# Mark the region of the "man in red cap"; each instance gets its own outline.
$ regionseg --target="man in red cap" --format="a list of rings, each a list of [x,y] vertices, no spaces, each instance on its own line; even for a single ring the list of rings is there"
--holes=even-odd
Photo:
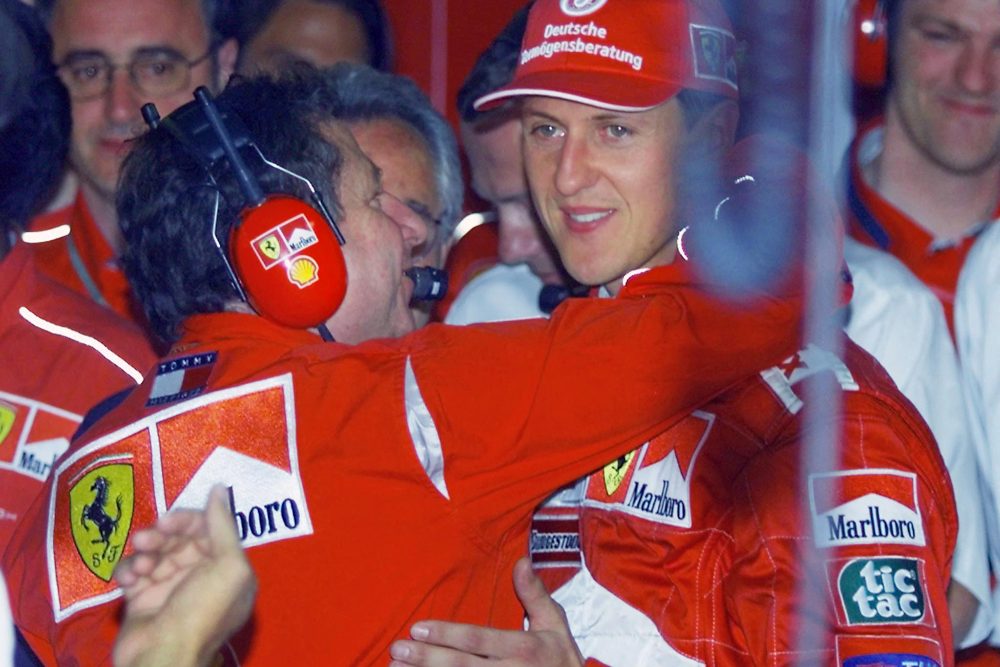
[[[438,622],[419,622],[411,631],[415,641],[397,642],[391,650],[397,665],[461,664],[461,653],[527,664],[688,665],[838,664],[951,665],[951,630],[945,594],[956,530],[954,501],[943,462],[923,421],[870,356],[846,339],[841,354],[803,338],[801,351],[777,367],[763,368],[690,414],[686,420],[588,477],[579,526],[584,568],[554,595],[565,609],[577,652],[556,609],[521,565],[514,582],[528,613],[529,632],[506,632]],[[479,107],[515,97],[521,100],[526,175],[539,214],[572,278],[614,295],[628,274],[658,264],[683,264],[687,256],[707,255],[712,249],[682,241],[680,231],[697,218],[680,195],[690,163],[700,158],[721,158],[730,150],[736,121],[735,41],[722,9],[712,0],[538,0],[531,12],[514,81],[479,100]],[[728,155],[723,172],[733,183],[729,202],[716,209],[717,219],[740,220],[745,188],[756,188],[799,215],[812,194],[789,178],[749,169],[745,144]],[[843,412],[818,425],[802,420],[818,383],[839,394]],[[832,434],[836,453],[829,465],[804,467],[801,443],[813,435]],[[774,332],[740,329],[733,337],[765,339]],[[787,279],[791,290],[803,282],[802,262]],[[802,172],[809,168],[801,155],[781,155]],[[787,150],[768,142],[765,151]]]

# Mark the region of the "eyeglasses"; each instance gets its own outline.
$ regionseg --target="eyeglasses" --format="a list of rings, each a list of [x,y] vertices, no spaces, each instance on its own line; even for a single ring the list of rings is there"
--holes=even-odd
[[[441,218],[434,215],[426,205],[416,200],[405,200],[404,203],[414,213],[423,220],[429,229],[433,230],[440,226],[443,222]]]
[[[102,53],[73,54],[56,68],[72,99],[84,101],[102,96],[109,90],[115,71],[121,68],[126,70],[135,89],[147,96],[154,97],[168,95],[181,91],[189,85],[191,68],[211,57],[217,46],[213,43],[205,54],[193,60],[188,60],[180,53],[172,49],[155,49],[141,52],[131,62],[124,64],[114,64]]]

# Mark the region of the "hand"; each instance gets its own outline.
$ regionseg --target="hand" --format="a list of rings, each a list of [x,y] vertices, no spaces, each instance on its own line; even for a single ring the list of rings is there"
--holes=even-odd
[[[525,631],[503,631],[485,627],[436,621],[421,621],[411,628],[411,640],[398,640],[389,648],[393,661],[389,667],[470,667],[482,665],[519,666],[578,667],[584,662],[570,633],[564,610],[547,594],[541,581],[533,572],[528,559],[523,558],[515,564],[513,575],[515,590],[529,620],[529,629]]]
[[[205,511],[179,510],[163,515],[154,526],[137,532],[132,537],[133,553],[118,565],[114,576],[124,592],[125,608],[123,622],[114,649],[114,664],[120,667],[150,667],[162,665],[207,665],[224,642],[247,621],[252,610],[256,589],[256,580],[236,535],[224,487],[217,486],[212,489]]]

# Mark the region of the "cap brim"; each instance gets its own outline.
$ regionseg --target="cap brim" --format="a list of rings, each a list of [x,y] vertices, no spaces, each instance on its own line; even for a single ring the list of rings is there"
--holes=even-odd
[[[590,70],[580,72],[550,71],[527,74],[514,80],[509,84],[475,100],[474,107],[477,111],[485,111],[497,107],[504,101],[515,97],[532,96],[554,97],[614,111],[633,112],[649,110],[669,100],[682,88],[682,84],[649,79],[639,76],[623,76],[621,72],[608,73]]]

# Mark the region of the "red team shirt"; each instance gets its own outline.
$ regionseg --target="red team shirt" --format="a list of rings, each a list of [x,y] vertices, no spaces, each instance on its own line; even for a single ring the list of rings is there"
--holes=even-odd
[[[28,248],[19,243],[0,264],[0,347],[5,353],[0,368],[0,552],[7,544],[18,517],[24,513],[50,473],[55,458],[69,447],[69,440],[88,409],[107,396],[138,384],[131,375],[145,373],[156,357],[137,328],[38,273]],[[79,339],[80,335],[105,348],[107,352],[120,357],[125,367],[116,364],[105,354]]]
[[[70,232],[48,241],[30,244],[37,265],[53,280],[113,310],[122,317],[145,326],[145,319],[139,306],[133,295],[115,254],[91,215],[82,192],[78,191],[73,203],[65,207],[37,217],[30,223],[28,232],[42,232],[55,230],[65,225]]]
[[[726,312],[669,267],[633,279],[625,289],[626,303],[587,299],[564,305],[551,320],[456,328],[431,326],[402,339],[354,345],[320,344],[313,334],[281,328],[251,315],[219,314],[192,318],[170,357],[60,461],[47,488],[19,528],[2,564],[12,590],[15,621],[45,664],[108,664],[121,597],[110,578],[115,563],[129,551],[129,534],[172,507],[202,504],[213,482],[230,486],[232,511],[260,583],[254,619],[232,644],[245,664],[385,664],[389,642],[405,636],[412,621],[430,617],[516,628],[522,617],[510,583],[510,567],[524,551],[531,511],[554,488],[594,469],[666,427],[747,372],[787,356],[793,348],[800,301],[764,300],[755,312]],[[667,293],[659,298],[634,298],[653,292]]]

